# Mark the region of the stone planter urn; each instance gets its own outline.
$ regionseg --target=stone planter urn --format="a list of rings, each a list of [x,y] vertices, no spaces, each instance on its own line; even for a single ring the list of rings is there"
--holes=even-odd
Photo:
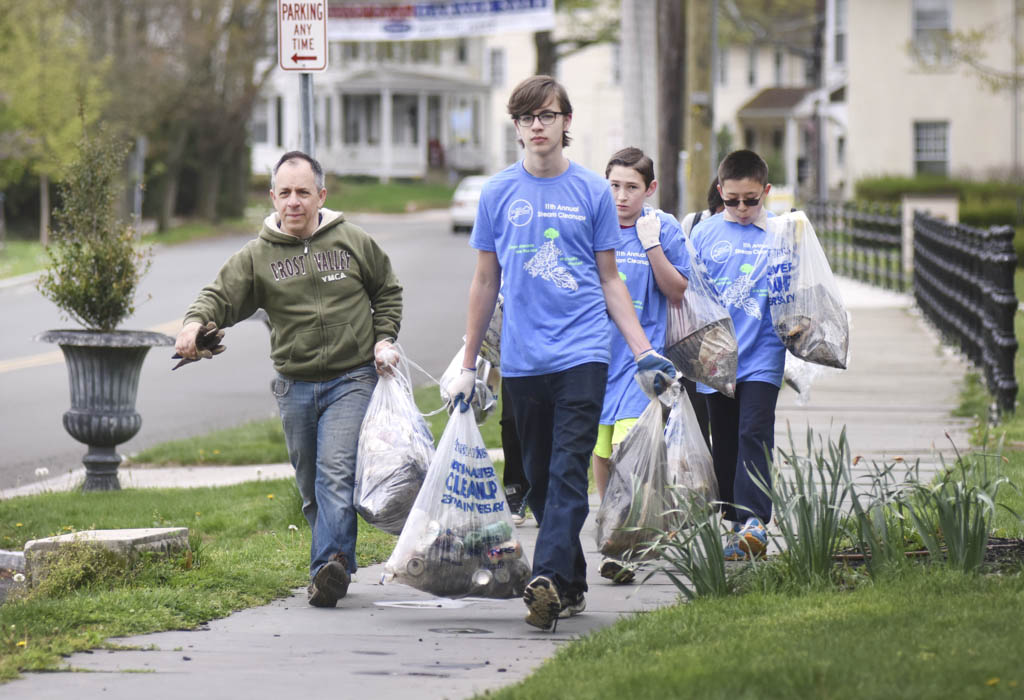
[[[87,474],[82,491],[120,490],[117,471],[122,458],[115,450],[116,446],[132,438],[140,429],[143,420],[135,408],[139,379],[144,358],[151,347],[172,346],[175,342],[172,337],[161,333],[145,331],[123,331],[51,330],[37,335],[34,340],[58,344],[63,352],[68,370],[72,408],[63,414],[63,425],[71,436],[89,447],[83,459]]]

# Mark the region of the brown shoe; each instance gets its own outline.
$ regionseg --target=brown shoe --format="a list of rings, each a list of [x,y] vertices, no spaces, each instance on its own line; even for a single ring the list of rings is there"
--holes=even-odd
[[[347,560],[345,555],[339,553],[331,556],[327,563],[318,570],[307,590],[309,604],[316,607],[335,607],[339,599],[345,597],[351,578],[347,568]]]

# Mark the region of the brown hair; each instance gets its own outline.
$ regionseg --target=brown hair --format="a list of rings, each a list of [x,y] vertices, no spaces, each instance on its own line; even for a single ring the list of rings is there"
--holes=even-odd
[[[618,166],[634,169],[640,174],[648,188],[655,179],[653,160],[640,149],[635,147],[626,147],[613,154],[606,167],[605,176],[608,177],[613,167]]]
[[[513,89],[507,104],[507,111],[513,119],[522,114],[528,114],[542,107],[552,96],[556,97],[559,103],[559,111],[565,114],[572,114],[572,107],[565,88],[552,77],[545,75],[536,75],[522,81]],[[562,137],[562,147],[570,145],[571,138],[565,130]]]
[[[762,185],[767,184],[768,168],[764,160],[755,152],[751,150],[738,150],[730,153],[722,160],[718,168],[718,177],[720,184],[724,184],[726,180],[734,180],[751,179]]]

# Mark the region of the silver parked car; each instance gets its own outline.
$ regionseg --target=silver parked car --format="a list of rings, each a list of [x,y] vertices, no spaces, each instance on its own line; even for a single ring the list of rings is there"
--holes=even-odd
[[[462,231],[471,232],[474,223],[482,188],[490,177],[477,175],[464,178],[459,184],[454,192],[450,210],[453,234]]]

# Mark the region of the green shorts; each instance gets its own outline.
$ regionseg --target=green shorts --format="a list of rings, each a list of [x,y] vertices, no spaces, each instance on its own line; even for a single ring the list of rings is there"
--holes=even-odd
[[[595,455],[606,459],[610,458],[613,446],[621,442],[632,427],[637,422],[638,418],[628,418],[619,420],[613,425],[607,425],[603,424],[599,425],[597,441],[593,451]]]

